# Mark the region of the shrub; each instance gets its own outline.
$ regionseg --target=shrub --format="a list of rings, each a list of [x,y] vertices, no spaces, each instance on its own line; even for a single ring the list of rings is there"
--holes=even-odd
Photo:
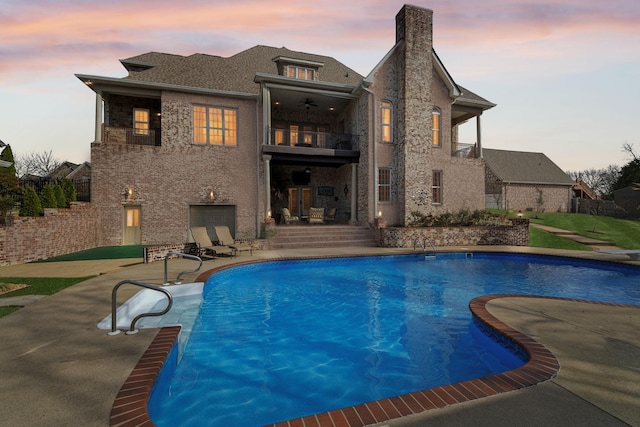
[[[75,186],[71,180],[65,178],[61,182],[60,186],[61,185],[66,198],[67,205],[68,207],[71,202],[75,202],[77,199],[77,193],[75,187]]]
[[[24,190],[22,204],[19,213],[20,216],[39,216],[43,215],[43,210],[40,199],[34,189],[30,186],[26,186]]]
[[[426,214],[418,211],[412,211],[407,222],[407,227],[435,227],[458,226],[491,225],[507,224],[508,220],[506,215],[501,213],[494,213],[484,210],[470,211],[466,209],[455,213],[447,212],[437,216],[430,213]]]
[[[40,194],[40,198],[41,204],[43,208],[54,208],[58,207],[58,203],[54,192],[54,188],[51,184],[46,184],[43,188]]]
[[[68,207],[67,199],[65,195],[62,186],[59,184],[57,184],[53,186],[54,196],[56,200],[56,207],[60,208],[64,208]]]

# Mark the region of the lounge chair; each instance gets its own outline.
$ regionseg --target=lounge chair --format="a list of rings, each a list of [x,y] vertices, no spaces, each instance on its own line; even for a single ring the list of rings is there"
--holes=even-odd
[[[294,223],[299,221],[299,217],[297,216],[292,216],[288,208],[282,208],[281,210],[283,219],[285,224],[287,224]]]
[[[324,220],[326,221],[324,222],[335,222],[335,218],[337,210],[336,208],[330,208],[330,209],[327,215]]]
[[[214,231],[215,231],[218,242],[222,245],[235,250],[236,253],[240,251],[250,251],[250,255],[252,255],[253,246],[249,244],[243,243],[236,243],[231,235],[228,226],[214,226]]]
[[[309,210],[309,224],[320,224],[324,223],[324,208],[317,208],[311,207]]]
[[[197,244],[200,256],[205,255],[209,256],[224,255],[228,255],[230,256],[235,254],[235,250],[222,246],[215,246],[212,242],[205,227],[192,227],[190,230],[192,237],[196,244]]]

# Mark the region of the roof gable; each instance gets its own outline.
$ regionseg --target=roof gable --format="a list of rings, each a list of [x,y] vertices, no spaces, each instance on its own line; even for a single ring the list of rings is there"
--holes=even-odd
[[[503,150],[487,149],[483,149],[482,152],[486,164],[501,181],[505,183],[536,184],[559,185],[565,185],[569,186],[574,184],[573,180],[543,153],[523,152]]]

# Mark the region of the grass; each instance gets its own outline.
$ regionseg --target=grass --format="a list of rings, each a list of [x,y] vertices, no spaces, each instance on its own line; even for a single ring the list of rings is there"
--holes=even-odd
[[[87,276],[89,277],[71,278],[44,278],[40,277],[32,278],[0,277],[0,282],[5,283],[23,283],[29,285],[29,287],[1,295],[0,298],[27,295],[51,295],[65,288],[89,279],[96,276]]]
[[[589,251],[591,248],[569,239],[532,227],[529,228],[529,247],[549,248],[569,250],[580,250]]]
[[[616,246],[627,249],[640,249],[640,221],[626,220],[603,216],[596,216],[584,214],[566,213],[526,213],[526,217],[533,223],[550,226],[572,231],[579,235],[605,241],[613,242]],[[556,246],[541,246],[544,247],[551,247],[556,248]]]
[[[93,260],[108,259],[143,258],[144,246],[140,245],[131,245],[129,246],[111,246],[99,247],[69,254],[46,259],[38,262],[78,261],[81,260]]]

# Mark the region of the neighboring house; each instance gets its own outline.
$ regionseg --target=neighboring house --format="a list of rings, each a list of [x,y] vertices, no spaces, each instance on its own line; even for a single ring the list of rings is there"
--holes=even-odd
[[[407,5],[396,15],[396,44],[366,78],[331,57],[266,46],[254,47],[227,58],[202,54],[184,56],[151,52],[120,61],[129,73],[124,79],[80,74],[76,76],[96,93],[96,133],[91,147],[92,175],[92,203],[97,207],[101,245],[174,243],[186,241],[190,226],[228,225],[235,238],[260,236],[262,225],[286,206],[293,215],[305,217],[311,207],[337,208],[336,223],[373,224],[380,214],[389,225],[403,225],[414,210],[433,213],[484,208],[484,166],[480,136],[480,114],[495,105],[456,84],[432,49],[432,10]],[[476,117],[478,143],[465,145],[458,142],[458,126]]]
[[[54,170],[48,175],[49,178],[56,179],[60,179],[64,178],[72,180],[85,181],[89,181],[91,178],[91,165],[89,162],[85,162],[79,165],[68,161],[64,161]]]
[[[540,212],[544,211],[561,212],[567,212],[570,206],[572,195],[572,190],[575,182],[543,153],[524,152],[489,149],[484,149],[483,154],[486,164],[485,188],[486,200],[486,207],[524,211],[526,210]]]

